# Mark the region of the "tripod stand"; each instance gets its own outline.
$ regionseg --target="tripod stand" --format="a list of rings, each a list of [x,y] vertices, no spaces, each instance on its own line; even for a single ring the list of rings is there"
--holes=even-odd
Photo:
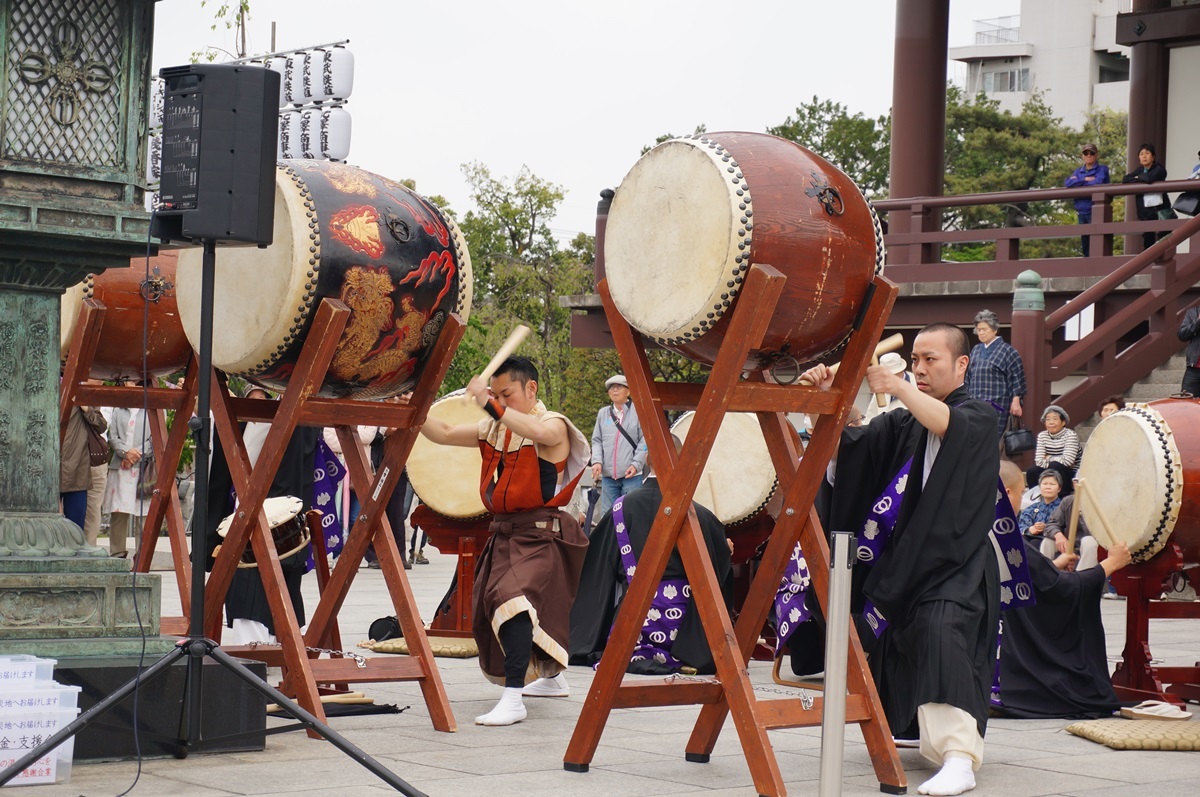
[[[261,680],[204,634],[205,578],[203,550],[196,542],[198,536],[193,534],[191,608],[187,637],[181,640],[173,650],[132,680],[125,684],[0,773],[0,786],[113,708],[135,691],[141,683],[154,680],[183,658],[187,666],[184,711],[177,757],[187,757],[190,744],[201,736],[202,665],[204,658],[211,658],[258,692],[273,701],[308,730],[321,736],[401,793],[413,797],[425,797],[422,793],[365,753],[278,690]],[[211,401],[212,347],[216,241],[205,239],[203,243],[199,364],[199,389],[197,415],[189,421],[189,427],[197,437],[196,458],[196,494],[201,497],[207,496],[211,429],[210,413]],[[207,529],[207,501],[197,500],[193,529]]]

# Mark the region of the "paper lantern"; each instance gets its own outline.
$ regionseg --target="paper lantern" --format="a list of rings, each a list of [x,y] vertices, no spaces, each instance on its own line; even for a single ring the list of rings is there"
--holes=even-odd
[[[324,51],[322,61],[322,91],[326,98],[346,100],[351,94],[353,88],[354,68],[354,58],[352,53],[343,47],[335,47]]]
[[[301,52],[287,57],[283,73],[282,96],[286,104],[304,104],[302,83],[303,61],[304,56]]]
[[[293,156],[298,158],[311,159],[319,158],[321,115],[320,109],[307,109],[298,113],[300,124],[298,152]]]
[[[278,150],[280,158],[296,158],[300,157],[301,120],[302,112],[298,110],[285,110],[280,113],[280,129]]]
[[[261,64],[266,68],[276,72],[280,75],[280,106],[282,107],[287,104],[286,91],[286,75],[288,59],[285,57],[266,58]]]
[[[324,51],[317,49],[303,54],[302,58],[301,81],[301,91],[303,98],[297,101],[303,103],[318,102],[325,99],[322,87],[321,75]]]
[[[352,122],[351,115],[344,107],[336,106],[321,110],[320,148],[322,157],[332,160],[343,161],[348,157],[350,145]]]

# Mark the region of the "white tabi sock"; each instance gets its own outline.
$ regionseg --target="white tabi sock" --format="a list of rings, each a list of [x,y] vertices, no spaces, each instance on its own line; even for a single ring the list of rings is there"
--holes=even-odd
[[[921,785],[918,789],[918,793],[924,795],[958,795],[975,788],[976,783],[973,771],[973,764],[971,758],[951,753],[946,755],[942,768],[935,776]]]
[[[568,697],[570,693],[569,687],[562,672],[552,678],[540,678],[526,686],[521,693],[525,696],[540,697]]]
[[[475,718],[475,725],[492,726],[505,726],[514,724],[526,718],[527,713],[522,700],[521,689],[515,688],[505,688],[499,701],[489,713]]]

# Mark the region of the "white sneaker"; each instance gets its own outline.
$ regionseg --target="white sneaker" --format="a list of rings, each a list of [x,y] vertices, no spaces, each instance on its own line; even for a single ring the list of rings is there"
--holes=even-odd
[[[563,673],[559,674],[551,678],[541,678],[527,685],[521,692],[522,696],[539,697],[567,697],[571,694]]]

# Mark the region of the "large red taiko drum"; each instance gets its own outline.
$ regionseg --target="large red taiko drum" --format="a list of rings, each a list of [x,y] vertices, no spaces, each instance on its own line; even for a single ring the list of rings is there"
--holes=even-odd
[[[1081,511],[1090,531],[1102,547],[1109,548],[1116,541],[1127,542],[1135,563],[1149,560],[1170,543],[1178,545],[1187,564],[1200,564],[1200,399],[1164,399],[1143,404],[1131,404],[1103,420],[1089,435],[1077,476],[1085,480],[1088,497],[1081,500]],[[1113,528],[1111,536],[1100,519],[1101,513]]]
[[[62,358],[66,360],[84,299],[93,298],[104,304],[106,310],[90,375],[95,378],[109,380],[142,380],[144,364],[148,377],[163,376],[186,368],[193,351],[180,322],[176,291],[177,254],[164,249],[157,257],[132,259],[129,268],[111,268],[98,275],[90,274],[80,283],[66,290],[61,301],[61,336]]]
[[[373,400],[394,396],[413,389],[451,312],[467,318],[471,303],[471,269],[467,246],[452,218],[403,184],[346,164],[312,160],[283,160],[277,168],[273,244],[264,250],[248,246],[217,250],[216,261],[213,346],[213,366],[278,391],[286,387],[322,298],[338,298],[350,307],[350,315],[319,395]],[[200,323],[201,250],[189,249],[180,254],[178,286],[180,313],[187,336],[198,347]]]
[[[869,286],[884,262],[882,231],[874,211],[854,182],[824,159],[791,141],[762,133],[720,132],[670,140],[655,147],[637,162],[618,187],[608,215],[603,252],[606,277],[615,306],[630,325],[662,345],[699,362],[713,364],[723,339],[730,315],[751,265],[768,263],[788,278],[762,346],[752,351],[745,367],[758,370],[785,360],[806,363],[820,358],[845,342],[867,298]]]

